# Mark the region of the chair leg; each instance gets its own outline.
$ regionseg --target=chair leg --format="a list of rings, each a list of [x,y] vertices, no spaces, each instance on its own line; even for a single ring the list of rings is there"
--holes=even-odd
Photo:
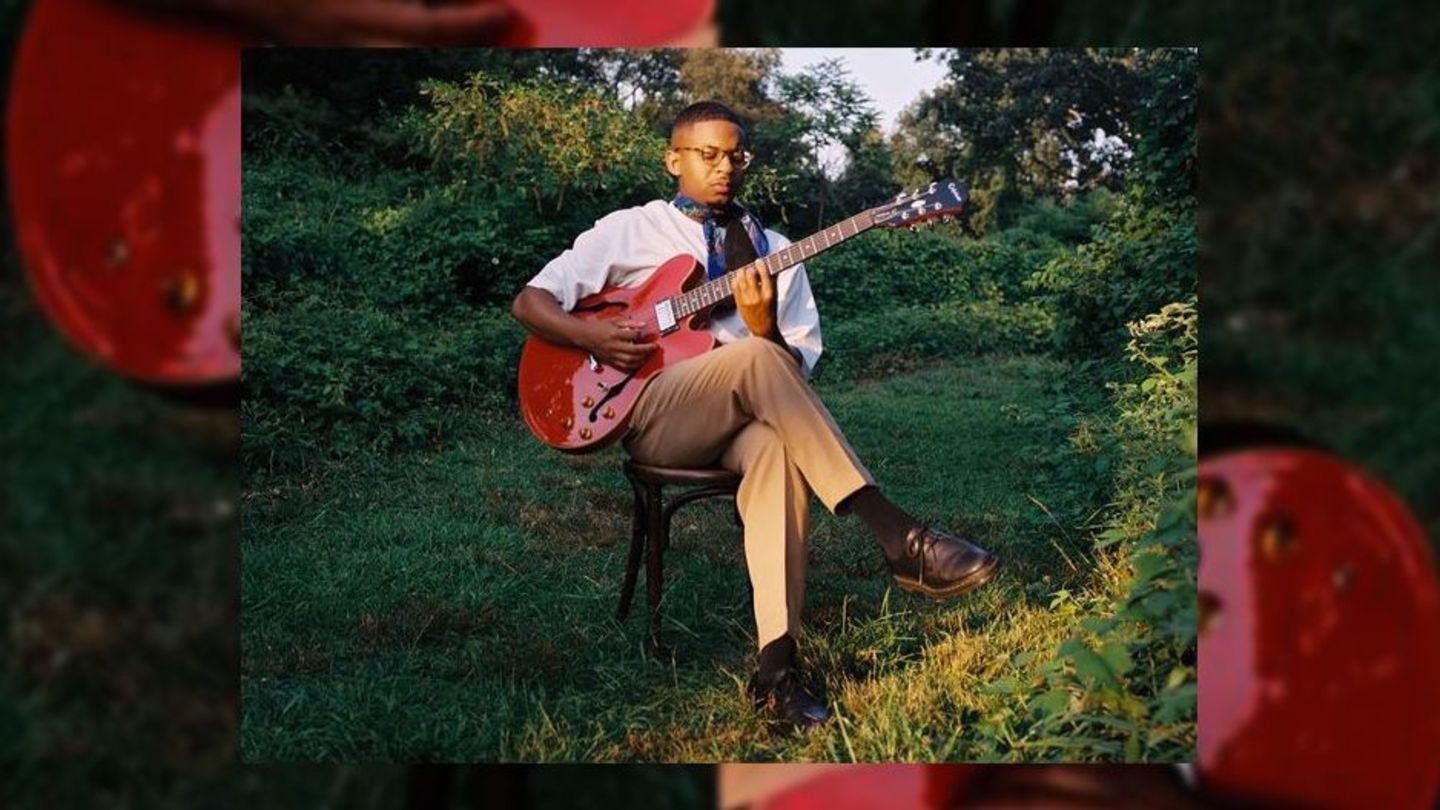
[[[653,484],[648,484],[646,509],[648,521],[647,531],[648,549],[646,580],[649,611],[649,640],[652,653],[659,655],[663,650],[661,639],[661,618],[660,607],[663,583],[663,556],[668,534],[661,498],[661,486]]]
[[[632,536],[627,558],[626,568],[617,616],[621,620],[627,619],[632,602],[643,550],[645,546],[647,519],[647,499],[645,489],[632,479],[631,483],[634,494],[634,505],[632,511]]]

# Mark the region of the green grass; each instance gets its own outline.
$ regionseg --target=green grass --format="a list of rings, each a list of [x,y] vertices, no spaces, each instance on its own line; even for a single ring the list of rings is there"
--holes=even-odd
[[[871,470],[895,501],[971,536],[999,554],[1007,565],[994,584],[961,601],[933,602],[890,587],[881,556],[858,521],[836,518],[815,504],[802,660],[830,698],[838,720],[812,736],[775,737],[752,714],[742,692],[755,654],[740,539],[723,503],[692,506],[677,515],[666,569],[665,634],[674,656],[659,661],[645,653],[643,608],[622,624],[614,616],[629,531],[629,492],[619,472],[620,450],[572,458],[540,446],[517,421],[479,422],[456,444],[390,461],[352,462],[296,484],[253,477],[242,498],[242,754],[245,761],[475,760],[582,761],[879,760],[1105,758],[1119,755],[1109,744],[1072,739],[1064,749],[1031,741],[1013,721],[1037,680],[1025,653],[1044,661],[1074,628],[1076,600],[1112,595],[1123,577],[1110,559],[1094,559],[1081,524],[1102,505],[1083,487],[1044,488],[1059,466],[1079,464],[1050,408],[1063,395],[1062,365],[1032,357],[989,357],[923,368],[879,381],[826,385],[820,393]]]
[[[179,790],[207,788],[226,778],[234,762],[237,704],[235,693],[238,515],[238,423],[233,412],[197,412],[106,373],[80,358],[41,322],[23,289],[11,279],[0,281],[0,342],[15,354],[0,366],[0,389],[7,393],[6,419],[0,421],[0,604],[5,604],[6,622],[0,677],[0,795],[52,806],[170,806]]]

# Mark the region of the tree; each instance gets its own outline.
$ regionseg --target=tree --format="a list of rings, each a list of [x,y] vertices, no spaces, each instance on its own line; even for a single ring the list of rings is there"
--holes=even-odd
[[[896,177],[893,152],[880,129],[873,127],[852,138],[848,144],[849,157],[844,172],[834,184],[833,193],[837,217],[852,215],[886,198],[894,195],[901,184]]]
[[[772,95],[771,84],[780,63],[780,52],[774,48],[750,50],[698,49],[688,50],[680,67],[680,81],[687,101],[714,100],[727,105],[743,118],[755,124],[762,124],[779,116],[783,111]]]
[[[1002,225],[1020,201],[1040,196],[1063,197],[1088,188],[1120,185],[1135,136],[1134,121],[1137,102],[1147,86],[1138,68],[1142,54],[1133,50],[966,49],[940,53],[949,70],[949,80],[921,99],[903,118],[895,143],[897,155],[910,174],[963,176],[993,196],[978,202]]]

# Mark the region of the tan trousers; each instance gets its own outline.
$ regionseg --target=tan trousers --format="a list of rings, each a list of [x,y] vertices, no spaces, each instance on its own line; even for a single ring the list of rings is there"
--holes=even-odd
[[[736,502],[744,525],[744,543],[747,566],[753,588],[757,641],[761,647],[783,634],[799,634],[806,575],[809,495],[813,491],[832,513],[842,500],[873,481],[788,353],[773,342],[753,337],[732,343],[664,370],[650,381],[632,411],[632,423],[623,443],[632,456],[642,463],[681,467],[722,466],[743,475]]]

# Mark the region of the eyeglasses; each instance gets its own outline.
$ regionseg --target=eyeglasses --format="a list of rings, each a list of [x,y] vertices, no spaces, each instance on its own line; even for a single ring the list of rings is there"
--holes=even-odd
[[[718,165],[722,156],[728,156],[734,169],[745,169],[754,159],[753,153],[744,149],[729,151],[722,150],[715,146],[697,147],[672,147],[673,151],[693,151],[699,153],[701,159],[709,166],[714,166]]]

